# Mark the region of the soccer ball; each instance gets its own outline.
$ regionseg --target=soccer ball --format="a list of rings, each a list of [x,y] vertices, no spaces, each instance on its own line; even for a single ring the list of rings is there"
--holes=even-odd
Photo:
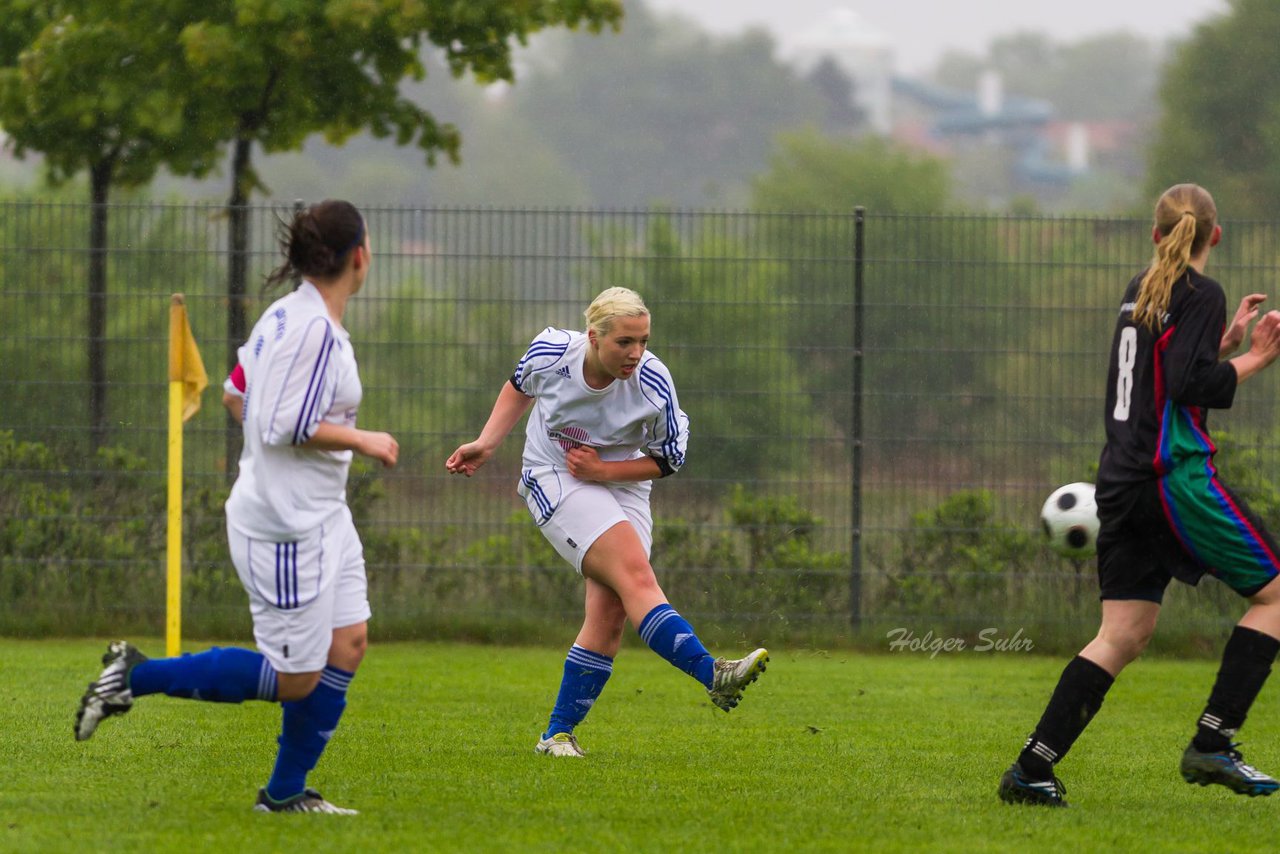
[[[1076,482],[1059,487],[1046,499],[1041,512],[1041,521],[1046,538],[1051,548],[1063,556],[1080,559],[1094,555],[1099,528],[1094,485],[1082,482]]]

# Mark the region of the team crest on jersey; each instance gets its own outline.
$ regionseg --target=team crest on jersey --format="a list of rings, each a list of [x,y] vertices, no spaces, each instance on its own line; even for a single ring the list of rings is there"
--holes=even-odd
[[[562,366],[553,373],[564,378],[570,378],[571,374],[570,370],[568,366]]]
[[[561,429],[548,429],[548,437],[559,443],[562,448],[567,451],[585,444],[590,444],[590,434],[583,428],[576,426],[569,426]]]

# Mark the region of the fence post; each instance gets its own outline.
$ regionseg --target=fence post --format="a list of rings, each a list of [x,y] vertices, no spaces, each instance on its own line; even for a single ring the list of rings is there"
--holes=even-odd
[[[854,211],[853,317],[852,328],[852,405],[850,431],[851,477],[850,608],[851,625],[856,630],[862,626],[862,462],[863,440],[864,298],[864,250],[865,208],[858,206]]]
[[[241,182],[233,179],[233,190],[227,206],[228,218],[227,343],[225,376],[233,371],[238,361],[238,349],[246,340],[249,330],[247,322],[247,282],[249,233],[251,212],[248,206],[248,192]],[[234,482],[237,473],[243,433],[240,424],[229,411],[225,416],[225,453],[224,476],[228,485]],[[249,147],[243,140],[236,144],[235,153],[236,166],[232,172],[239,177],[247,166]]]

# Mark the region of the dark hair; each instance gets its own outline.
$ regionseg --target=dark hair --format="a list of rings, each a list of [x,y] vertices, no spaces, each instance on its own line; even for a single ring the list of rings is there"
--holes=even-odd
[[[365,236],[365,222],[357,208],[349,202],[340,200],[326,200],[297,211],[290,223],[281,219],[278,224],[278,242],[287,260],[268,276],[263,288],[264,293],[286,281],[296,284],[304,277],[329,278],[342,272],[352,251],[363,243]]]

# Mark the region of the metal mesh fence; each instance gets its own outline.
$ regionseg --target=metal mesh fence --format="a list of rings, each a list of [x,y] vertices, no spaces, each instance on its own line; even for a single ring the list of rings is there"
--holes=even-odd
[[[994,626],[1078,635],[1097,610],[1091,563],[1074,564],[1050,553],[1038,538],[1039,504],[1061,482],[1091,480],[1101,440],[1106,353],[1120,292],[1150,254],[1148,223],[1121,220],[972,216],[368,208],[375,266],[346,314],[365,389],[359,424],[397,435],[402,462],[389,473],[357,463],[349,495],[366,546],[376,627],[399,636],[526,637],[580,614],[581,582],[542,541],[516,494],[522,426],[475,479],[449,478],[442,463],[454,446],[475,437],[528,340],[547,325],[581,329],[583,309],[602,288],[621,284],[639,290],[654,313],[651,347],[670,367],[693,428],[687,469],[654,487],[655,567],[670,600],[712,633],[833,640],[904,626],[963,632]],[[217,206],[110,205],[104,335],[93,349],[88,276],[89,205],[0,203],[0,401],[0,634],[158,630],[163,623],[165,416],[168,294],[185,292],[195,334],[215,384],[229,367],[226,210]],[[240,633],[248,626],[242,593],[226,556],[220,509],[234,472],[239,443],[213,389],[186,431],[186,620],[192,633]],[[1233,481],[1268,519],[1280,504],[1268,485],[1275,461],[1273,371],[1244,387],[1233,410],[1211,420],[1241,474]],[[1231,305],[1247,292],[1267,292],[1277,272],[1277,228],[1233,223],[1210,271],[1224,282]],[[250,208],[250,324],[270,300],[256,289],[277,259],[274,225],[290,206]],[[1216,627],[1238,607],[1218,590],[1170,597],[1189,626]],[[102,424],[93,424],[90,353],[106,367]]]

